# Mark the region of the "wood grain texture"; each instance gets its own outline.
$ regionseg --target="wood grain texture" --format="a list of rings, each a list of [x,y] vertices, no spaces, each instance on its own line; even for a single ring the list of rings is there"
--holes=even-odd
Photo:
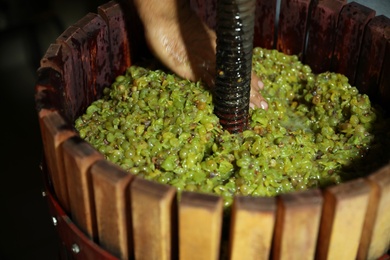
[[[131,207],[132,217],[132,222],[135,258],[148,260],[151,259],[169,259],[177,257],[176,251],[177,249],[176,243],[177,239],[177,226],[174,225],[177,223],[177,208],[176,189],[171,186],[161,184],[136,177],[130,186]]]
[[[276,48],[277,50],[289,55],[297,55],[302,61],[305,45],[308,21],[308,18],[310,14],[310,8],[311,0],[281,0],[277,38]]]
[[[68,187],[70,210],[70,215],[72,219],[81,230],[94,241],[96,240],[97,232],[96,227],[95,208],[93,196],[93,188],[90,170],[91,165],[98,160],[104,159],[103,155],[98,152],[88,143],[80,138],[79,136],[75,136],[62,143],[61,148],[63,151],[63,156],[64,166]]]
[[[85,33],[86,37],[87,51],[82,54],[89,60],[88,73],[89,74],[88,83],[89,93],[88,98],[94,100],[101,97],[104,88],[109,86],[113,83],[109,79],[111,78],[112,68],[110,53],[110,47],[111,49],[109,38],[108,26],[101,16],[94,13],[89,13],[73,25],[78,27]]]
[[[390,166],[388,165],[367,177],[367,180],[371,188],[371,192],[363,229],[358,252],[357,259],[378,259],[386,253],[390,246],[390,191]]]
[[[307,39],[307,45],[304,57],[304,62],[309,65],[314,73],[319,73],[327,71],[330,69],[336,36],[336,31],[339,14],[347,0],[320,0],[315,4],[313,6],[312,13],[309,18],[309,25],[310,23]]]
[[[276,223],[275,226],[273,254],[273,259],[295,259],[299,260],[308,259],[313,259],[315,255],[316,246],[322,210],[322,203],[323,201],[321,191],[316,189],[301,192],[297,192],[280,195],[278,198]]]
[[[375,17],[367,24],[362,42],[361,53],[359,59],[356,75],[356,79],[355,83],[361,93],[369,94],[371,100],[378,100],[379,90],[378,86],[384,60],[386,45],[385,30],[390,27],[390,19],[382,15]]]
[[[364,221],[366,215],[370,192],[370,187],[366,181],[361,178],[324,189],[324,198],[322,215],[316,253],[316,259],[327,259],[331,260],[336,259],[356,259],[360,239],[362,232]]]
[[[118,166],[111,163],[105,160],[100,160],[91,166],[91,171],[94,194],[93,198],[95,202],[97,226],[98,238],[99,244],[105,249],[121,259],[129,259],[133,255],[132,240],[131,213],[129,191],[129,186],[134,176],[126,172]]]
[[[189,260],[206,259],[215,260],[219,259],[222,223],[223,205],[223,201],[221,197],[213,195],[191,192],[182,192],[181,199],[179,205],[179,258]]]
[[[229,251],[229,259],[234,260],[247,259],[245,260],[256,259],[261,259],[268,260],[270,255],[273,233],[276,215],[276,202],[275,198],[254,197],[242,196],[235,196],[232,207],[230,228]]]
[[[76,135],[76,132],[68,125],[60,114],[56,111],[52,111],[44,109],[39,112],[39,122],[40,126],[46,165],[47,165],[48,173],[54,189],[56,197],[65,211],[69,213],[70,210],[66,179],[66,174],[62,158],[62,151],[60,147],[63,142],[69,138]]]
[[[364,31],[367,24],[375,15],[375,10],[354,2],[345,4],[339,16],[336,32],[336,38],[330,71],[337,72],[343,74],[349,79],[350,84],[354,85],[361,47]]]

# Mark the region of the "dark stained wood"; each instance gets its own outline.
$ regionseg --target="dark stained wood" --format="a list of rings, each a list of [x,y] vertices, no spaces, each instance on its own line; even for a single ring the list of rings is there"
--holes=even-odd
[[[293,55],[297,55],[301,60],[304,52],[307,28],[308,20],[310,9],[311,0],[281,0],[279,20],[278,29],[278,36],[277,40],[276,49],[286,54]]]
[[[253,47],[260,47],[268,49],[272,49],[275,48],[275,30],[276,14],[277,0],[271,0],[265,1],[261,0],[257,0],[256,3],[255,15],[254,34],[254,40]]]
[[[350,84],[354,85],[358,63],[364,31],[367,24],[375,15],[375,10],[354,2],[352,2],[345,5],[340,13],[336,33],[336,38],[334,52],[332,57],[331,70],[345,75],[349,80]]]
[[[379,84],[379,96],[380,94],[379,100],[380,104],[386,109],[389,114],[390,112],[390,27],[387,27],[385,31],[386,47],[385,53],[384,56],[384,62],[382,68],[381,74],[381,78]]]
[[[110,46],[108,32],[108,27],[105,21],[98,15],[93,13],[89,13],[73,25],[76,26],[83,30],[87,38],[86,39],[87,50],[83,54],[89,63],[88,69],[86,72],[89,74],[88,79],[89,90],[87,94],[87,98],[93,101],[101,97],[104,87],[109,87],[112,83],[111,77],[112,67],[110,56]]]
[[[61,144],[63,155],[64,169],[66,169],[66,179],[69,197],[70,215],[72,219],[84,233],[94,241],[96,241],[97,235],[97,230],[95,212],[95,208],[93,196],[93,188],[90,170],[91,165],[97,161],[104,159],[103,155],[98,152],[88,143],[78,136],[73,137],[68,139]]]
[[[367,24],[364,35],[361,48],[361,52],[357,69],[355,84],[361,93],[369,94],[371,100],[377,100],[379,92],[378,88],[382,66],[384,60],[386,45],[386,39],[384,36],[386,28],[390,28],[390,19],[382,15],[375,17]]]
[[[71,100],[67,90],[72,88],[71,86],[75,85],[72,75],[72,58],[70,48],[63,48],[62,44],[52,43],[49,47],[44,56],[40,61],[41,65],[37,72],[38,76],[37,83],[38,86],[45,86],[45,90],[41,90],[40,93],[39,100],[36,99],[36,103],[38,111],[42,108],[52,109],[56,109],[67,118],[71,117],[73,113],[73,108]]]
[[[83,30],[76,26],[72,25],[57,38],[56,42],[63,45],[63,49],[69,48],[72,58],[71,71],[75,84],[65,89],[65,92],[69,93],[70,103],[74,105],[72,116],[70,119],[72,122],[85,111],[87,107],[93,100],[91,97],[92,90],[91,85],[93,75],[91,75],[90,58],[88,47],[87,35]]]
[[[271,249],[272,239],[276,215],[276,199],[274,198],[240,196],[236,196],[233,203],[231,213],[229,248],[229,259],[234,260],[247,259],[245,260],[256,259],[269,259]]]
[[[310,23],[308,34],[307,45],[306,51],[304,57],[304,62],[311,67],[314,73],[321,73],[330,70],[334,46],[335,44],[337,23],[340,11],[347,1],[345,0],[320,0],[313,7],[311,16],[309,17]]]
[[[64,83],[62,92],[64,104],[63,104],[65,116],[72,122],[74,121],[76,117],[80,114],[80,109],[83,105],[86,106],[86,103],[79,97],[84,97],[83,82],[84,82],[83,78],[84,72],[81,64],[80,47],[81,43],[77,40],[72,45],[72,38],[74,35],[76,40],[77,38],[76,34],[84,33],[78,28],[73,26],[69,26],[67,30],[62,33],[56,40],[56,44],[61,45],[60,51],[62,60],[59,66],[62,68],[62,73],[64,76]],[[74,47],[78,45],[78,48]]]
[[[129,67],[131,63],[130,60],[130,46],[126,24],[123,11],[119,3],[115,1],[111,1],[106,4],[102,5],[98,7],[98,14],[106,21],[108,28],[108,33],[110,48],[111,71],[112,71],[114,77],[123,74],[127,67]]]
[[[129,191],[129,186],[134,177],[133,175],[127,173],[118,166],[111,163],[105,160],[100,160],[91,166],[91,172],[93,184],[94,196],[93,198],[95,202],[97,224],[98,238],[99,243],[102,247],[121,259],[128,259],[133,255],[132,240],[131,215]]]
[[[50,67],[57,71],[62,72],[62,63],[61,44],[51,43],[40,61],[40,68],[49,67]]]
[[[35,103],[36,109],[39,113],[43,109],[51,110],[64,111],[63,105],[64,101],[63,96],[59,93],[62,93],[63,89],[63,80],[62,73],[56,70],[51,67],[40,67],[37,71],[38,78],[36,83],[35,92]]]
[[[296,192],[289,194],[283,194],[278,197],[277,217],[276,220],[273,247],[273,259],[295,259],[299,260],[308,259],[314,259],[317,239],[322,210],[322,203],[323,201],[321,191],[316,189],[300,192]]]

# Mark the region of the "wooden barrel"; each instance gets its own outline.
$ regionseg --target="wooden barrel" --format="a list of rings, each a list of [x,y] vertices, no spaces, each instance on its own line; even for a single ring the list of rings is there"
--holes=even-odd
[[[97,13],[89,13],[61,34],[50,46],[41,61],[36,86],[36,102],[45,156],[44,165],[50,209],[62,243],[62,257],[66,259],[252,259],[385,259],[390,242],[390,164],[372,172],[369,176],[326,188],[286,194],[271,198],[235,196],[229,217],[223,216],[223,200],[218,196],[185,191],[178,202],[175,188],[141,179],[128,173],[108,161],[88,143],[79,137],[72,124],[77,117],[82,114],[90,103],[102,96],[102,89],[110,84],[131,65],[150,55],[146,46],[138,17],[131,5],[112,1],[97,8]],[[354,2],[348,4],[343,0],[273,0],[265,1],[257,0],[254,45],[266,48],[275,48],[285,53],[298,55],[301,61],[311,66],[316,73],[329,70],[345,74],[354,85],[389,110],[390,94],[390,19],[382,15],[376,16],[376,11]],[[191,5],[210,27],[215,27],[215,1],[192,0]]]

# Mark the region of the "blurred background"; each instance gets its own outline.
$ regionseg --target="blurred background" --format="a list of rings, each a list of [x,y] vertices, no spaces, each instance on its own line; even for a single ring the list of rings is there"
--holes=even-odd
[[[36,78],[36,71],[39,66],[39,61],[51,43],[69,26],[73,24],[89,12],[96,12],[98,6],[107,1],[95,0],[0,0],[0,101],[2,133],[3,138],[0,142],[2,151],[0,177],[0,210],[1,214],[0,235],[0,260],[27,259],[57,259],[58,247],[58,239],[48,211],[47,203],[42,196],[43,186],[42,174],[39,168],[42,158],[42,149],[38,121],[34,101],[34,89]],[[363,4],[376,10],[378,15],[383,14],[390,18],[390,0],[358,0],[354,1]]]

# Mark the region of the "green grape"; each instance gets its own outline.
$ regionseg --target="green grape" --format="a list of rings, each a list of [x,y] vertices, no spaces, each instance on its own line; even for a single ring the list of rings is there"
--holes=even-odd
[[[314,74],[309,66],[301,63],[297,56],[284,54],[274,50],[253,48],[253,70],[264,83],[264,88],[261,93],[270,106],[267,111],[257,108],[249,110],[249,128],[238,134],[231,134],[222,128],[217,117],[213,112],[212,93],[200,82],[192,82],[167,72],[134,65],[128,68],[124,75],[119,75],[110,87],[104,88],[102,98],[91,103],[83,115],[75,120],[75,127],[82,138],[89,142],[110,161],[117,164],[131,174],[176,187],[179,193],[184,190],[218,194],[224,198],[224,205],[229,208],[235,195],[262,196],[272,196],[291,191],[328,186],[373,172],[373,165],[380,167],[389,161],[390,152],[390,121],[379,108],[373,106],[367,96],[348,83],[348,78],[340,74],[328,72]]]

